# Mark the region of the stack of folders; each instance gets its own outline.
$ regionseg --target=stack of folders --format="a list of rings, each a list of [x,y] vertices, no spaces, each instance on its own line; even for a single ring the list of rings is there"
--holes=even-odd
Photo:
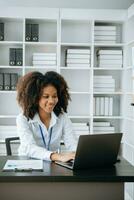
[[[96,116],[112,116],[113,114],[113,97],[94,97],[93,106],[93,114]]]
[[[16,90],[16,86],[18,81],[18,74],[16,73],[0,73],[0,90]]]
[[[26,27],[25,40],[28,41],[38,42],[39,40],[39,25],[37,24],[32,24],[26,23]]]
[[[0,23],[0,41],[3,41],[4,39],[4,23]]]
[[[22,48],[10,48],[9,51],[9,65],[12,66],[22,66],[23,62],[23,52]]]
[[[108,50],[104,49],[106,50],[100,50],[97,52],[98,64],[97,66],[99,67],[106,68],[121,68],[123,64],[122,50],[112,50],[106,49]]]
[[[33,53],[33,66],[46,66],[51,67],[56,66],[56,53]]]
[[[115,133],[115,127],[110,124],[112,123],[108,122],[104,122],[106,121],[102,122],[93,122],[93,129],[94,133]]]
[[[111,26],[105,25],[101,26],[99,25],[95,25],[94,36],[95,42],[100,43],[116,43],[117,38],[116,31],[116,26]]]
[[[111,77],[113,76],[94,76],[94,92],[114,92],[115,90],[115,80]]]
[[[65,64],[67,67],[90,67],[90,49],[67,49],[66,53],[66,57]]]
[[[73,123],[74,132],[75,132],[77,139],[78,139],[80,135],[85,135],[89,134],[89,127],[87,123]]]

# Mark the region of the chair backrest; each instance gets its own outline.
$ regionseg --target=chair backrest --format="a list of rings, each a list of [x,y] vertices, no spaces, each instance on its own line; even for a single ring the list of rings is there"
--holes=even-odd
[[[6,150],[7,155],[12,155],[11,142],[17,140],[19,140],[19,137],[11,137],[9,138],[5,138]]]

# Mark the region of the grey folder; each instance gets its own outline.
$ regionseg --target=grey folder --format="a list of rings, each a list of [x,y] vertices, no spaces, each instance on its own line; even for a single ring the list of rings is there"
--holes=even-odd
[[[65,163],[56,161],[55,163],[67,168],[75,170],[83,169],[96,168],[113,166],[117,161],[117,156],[119,151],[121,139],[122,137],[122,133],[117,133],[109,134],[111,133],[107,134],[103,134],[85,135],[81,135],[79,138],[76,154],[75,158],[73,162],[67,162]]]

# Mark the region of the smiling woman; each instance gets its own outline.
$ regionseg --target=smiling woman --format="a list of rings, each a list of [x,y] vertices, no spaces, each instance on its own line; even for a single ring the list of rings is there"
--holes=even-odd
[[[62,76],[56,72],[50,71],[44,75],[39,72],[31,72],[22,77],[19,81],[17,87],[17,100],[23,111],[23,113],[19,114],[17,118],[17,129],[19,137],[21,142],[19,150],[19,155],[26,155],[30,157],[37,158],[45,160],[51,160],[66,161],[74,159],[75,153],[71,151],[75,151],[77,143],[72,126],[72,124],[66,113],[67,111],[68,101],[70,100],[70,96],[68,92],[68,87],[66,82]],[[65,154],[66,153],[57,153],[60,147],[60,142],[63,138],[66,147],[69,152]]]

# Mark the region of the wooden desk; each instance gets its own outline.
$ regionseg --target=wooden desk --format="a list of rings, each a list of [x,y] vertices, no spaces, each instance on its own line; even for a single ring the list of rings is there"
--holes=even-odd
[[[95,169],[76,171],[72,171],[68,169],[62,167],[50,162],[44,162],[44,172],[2,172],[2,169],[7,159],[27,159],[24,157],[20,157],[10,156],[12,157],[0,156],[0,199],[3,200],[13,200],[11,199],[18,200],[49,200],[53,199],[64,200],[90,200],[88,199],[95,200],[124,200],[124,182],[134,182],[134,167],[130,164],[127,161],[123,160],[115,165],[115,167],[102,169]]]

